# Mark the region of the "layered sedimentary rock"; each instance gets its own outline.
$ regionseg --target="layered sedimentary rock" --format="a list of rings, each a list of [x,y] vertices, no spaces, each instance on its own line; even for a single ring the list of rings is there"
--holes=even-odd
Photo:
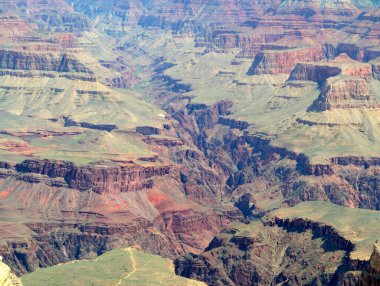
[[[68,32],[84,32],[89,28],[89,24],[86,18],[82,15],[78,13],[74,12],[73,8],[67,1],[59,0],[50,0],[46,1],[34,0],[29,0],[23,1],[18,6],[26,12],[26,17],[30,17],[38,26],[38,28],[45,31]]]
[[[332,77],[325,81],[321,89],[321,94],[314,104],[315,108],[320,111],[341,108],[361,108],[365,109],[378,108],[380,105],[375,99],[371,88],[366,80],[362,78],[352,77]]]
[[[140,1],[131,0],[129,1],[122,1],[124,2],[114,0],[106,3],[102,1],[86,1],[74,2],[73,5],[76,10],[84,13],[91,18],[102,17],[109,17],[118,19],[119,24],[123,25],[136,24],[139,20],[143,13],[143,3]]]
[[[322,48],[314,47],[309,48],[300,48],[296,49],[264,51],[260,52],[256,55],[253,64],[247,74],[279,74],[284,73],[289,74],[293,69],[297,63],[302,62],[314,62],[324,60],[325,56]]]
[[[209,285],[242,285],[280,283],[289,283],[293,285],[311,285],[316,282],[324,284],[334,280],[334,267],[329,266],[330,261],[343,264],[345,252],[349,250],[343,245],[333,243],[328,251],[323,250],[323,246],[315,238],[324,239],[323,232],[318,233],[317,229],[302,231],[288,231],[279,227],[262,226],[260,222],[225,230],[213,240],[202,255],[188,255],[176,260],[176,272],[181,275],[204,281]],[[346,279],[340,278],[341,282]]]
[[[95,192],[100,193],[115,193],[133,191],[146,187],[152,187],[152,183],[149,179],[156,176],[164,176],[170,173],[170,166],[159,166],[143,167],[135,165],[116,166],[98,165],[79,167],[70,162],[50,161],[49,160],[39,161],[28,160],[16,165],[16,170],[23,173],[28,173],[46,175],[52,178],[60,178],[64,180],[70,188],[77,189],[85,191],[90,189]]]
[[[2,252],[11,267],[21,273],[74,259],[91,258],[115,247],[137,245],[151,252],[172,257],[190,252],[201,253],[215,235],[231,221],[263,216],[269,209],[295,205],[301,201],[322,200],[346,206],[380,210],[378,147],[376,103],[378,80],[376,21],[364,14],[355,20],[358,11],[345,1],[330,2],[322,1],[284,1],[278,11],[279,1],[127,1],[81,1],[71,1],[78,14],[63,1],[30,1],[22,6],[29,12],[7,17],[12,20],[3,27],[28,27],[16,35],[7,35],[0,75],[1,126],[0,135],[0,198]],[[217,277],[222,285],[237,283],[251,284],[258,279],[269,284],[268,277],[275,277],[275,282],[289,281],[301,284],[313,276],[321,285],[331,278],[347,253],[347,244],[328,228],[305,230],[305,224],[295,222],[301,233],[294,233],[277,226],[259,225],[256,235],[234,234],[218,248],[216,241],[199,261],[202,267],[190,263],[180,271],[194,270],[199,276]],[[323,252],[321,241],[312,239],[312,231],[333,236],[333,251]],[[239,269],[222,247],[240,258]],[[245,75],[255,55],[256,59],[251,76]],[[358,276],[353,276],[344,282],[353,286]],[[223,266],[215,270],[212,265],[217,259]],[[284,249],[283,262],[276,258]],[[253,264],[247,254],[254,254]]]
[[[372,68],[370,64],[362,63],[350,59],[347,55],[343,54],[330,62],[308,63],[298,63],[290,75],[289,80],[302,80],[318,82],[322,82],[328,78],[333,77],[339,75],[354,76],[366,79],[370,79],[372,76]]]
[[[378,263],[378,247],[372,248],[379,230],[371,228],[376,224],[378,213],[338,207],[331,204],[317,202],[301,203],[293,208],[274,211],[260,221],[252,222],[246,225],[236,224],[225,230],[215,238],[201,255],[188,254],[176,260],[176,271],[184,276],[199,279],[211,285],[243,285],[277,283],[288,283],[292,285],[315,285],[315,283],[325,284],[364,285],[377,285]],[[367,221],[367,226],[360,223],[361,218]]]
[[[93,73],[89,70],[74,57],[69,54],[61,54],[63,55],[41,51],[43,52],[30,52],[26,51],[14,50],[2,49],[0,52],[0,69],[23,70],[38,70],[45,71],[68,72],[78,72]]]
[[[348,31],[353,32],[358,32],[362,34],[365,39],[374,40],[378,39],[380,34],[380,27],[378,19],[380,18],[380,9],[376,7],[371,7],[373,8],[369,11],[363,12],[354,23],[353,27],[347,28]]]
[[[355,6],[351,4],[351,1],[347,0],[332,1],[326,0],[309,0],[305,1],[297,0],[288,0],[283,2],[282,2],[278,9],[277,8],[277,13],[282,14],[292,14],[301,15],[307,17],[311,17],[316,14],[329,15],[349,17],[353,17],[359,15],[359,10]]]
[[[13,38],[20,37],[30,36],[34,34],[31,25],[29,25],[24,21],[17,15],[0,15],[0,29],[1,33],[0,38],[1,43],[8,42],[8,40]]]
[[[18,274],[32,271],[39,267],[45,267],[70,260],[87,258],[101,253],[105,250],[132,244],[137,245],[148,251],[170,257],[175,256],[189,250],[197,252],[204,248],[212,237],[230,221],[240,217],[239,212],[231,208],[220,207],[212,208],[188,200],[183,192],[183,184],[178,173],[170,173],[165,169],[140,166],[140,171],[134,170],[133,166],[90,166],[77,167],[68,162],[31,161],[16,165],[16,172],[12,171],[12,166],[4,165],[7,169],[2,169],[0,193],[2,200],[0,212],[4,214],[0,222],[4,231],[0,233],[2,244],[0,248],[5,260]],[[11,219],[21,216],[24,212],[29,214],[16,224],[12,224]],[[165,170],[156,173],[155,169]],[[14,211],[7,211],[8,207]],[[169,191],[167,185],[172,187]],[[18,242],[13,242],[16,237]]]

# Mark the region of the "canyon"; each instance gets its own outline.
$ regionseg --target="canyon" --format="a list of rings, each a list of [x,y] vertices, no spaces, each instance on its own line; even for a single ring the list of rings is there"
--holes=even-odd
[[[45,270],[59,280],[65,268],[81,269],[79,260],[93,263],[124,248],[162,264],[156,255],[173,260],[176,274],[201,281],[186,285],[378,285],[379,263],[377,214],[380,209],[380,12],[375,1],[323,0],[207,1],[201,0],[167,1],[133,0],[126,1],[70,0],[1,0],[0,9],[0,254],[13,273],[21,277],[25,286],[38,284]],[[160,275],[154,272],[146,283],[159,284]],[[119,275],[130,278],[126,270]]]

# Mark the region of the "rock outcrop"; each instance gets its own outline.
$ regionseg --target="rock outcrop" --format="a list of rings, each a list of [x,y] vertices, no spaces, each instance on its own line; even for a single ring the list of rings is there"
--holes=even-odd
[[[370,64],[357,62],[348,57],[346,54],[341,54],[336,58],[332,61],[328,62],[308,63],[298,63],[290,75],[289,80],[295,80],[312,81],[320,83],[327,79],[338,75],[342,75],[359,77],[365,79],[372,79],[372,68]]]
[[[209,285],[236,285],[269,284],[274,282],[278,284],[284,282],[293,285],[312,285],[316,283],[326,284],[338,278],[342,282],[348,279],[343,275],[336,275],[334,270],[328,266],[330,260],[343,266],[346,249],[340,245],[332,244],[329,249],[324,249],[323,245],[317,243],[316,237],[323,240],[330,234],[311,230],[295,231],[276,226],[265,226],[260,222],[252,223],[248,225],[238,226],[224,230],[220,235],[216,236],[202,255],[189,254],[180,258],[175,261],[176,273],[186,277],[200,280],[205,282]]]
[[[279,74],[283,73],[288,74],[293,70],[297,63],[302,62],[314,62],[324,60],[325,56],[322,48],[315,47],[305,48],[306,49],[301,48],[293,49],[278,50],[264,51],[260,52],[256,55],[253,63],[248,73],[257,75],[260,74]]]
[[[371,256],[370,261],[368,268],[363,274],[362,281],[360,285],[363,286],[374,286],[379,285],[380,281],[380,247],[379,243],[376,243],[373,248],[373,252]]]
[[[114,166],[116,167],[98,164],[99,165],[77,166],[70,162],[43,160],[45,161],[33,160],[28,160],[16,165],[16,171],[23,173],[31,173],[45,175],[51,178],[62,178],[70,188],[77,189],[85,191],[90,190],[100,194],[107,193],[114,193],[134,191],[146,187],[152,187],[151,177],[168,175],[171,169],[170,166],[146,167],[136,165]]]
[[[305,1],[299,0],[287,0],[282,2],[277,11],[278,14],[290,14],[301,15],[307,18],[312,17],[319,14],[326,15],[340,16],[347,17],[354,17],[359,14],[359,10],[355,6],[351,4],[351,1],[347,0],[329,1],[331,0],[309,0]]]
[[[70,54],[56,54],[47,52],[33,52],[12,50],[4,49],[0,49],[0,69],[21,70],[35,70],[44,71],[67,72],[76,72],[93,73]]]
[[[321,93],[318,99],[314,102],[313,106],[316,110],[321,111],[335,109],[347,109],[351,108],[364,109],[371,109],[380,107],[380,104],[376,101],[371,87],[365,79],[356,77],[334,77],[326,79],[321,89]]]

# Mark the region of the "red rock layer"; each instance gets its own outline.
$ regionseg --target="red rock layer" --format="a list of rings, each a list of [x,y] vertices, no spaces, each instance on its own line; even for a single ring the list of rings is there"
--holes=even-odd
[[[297,63],[302,62],[312,62],[324,60],[325,56],[321,47],[309,47],[311,48],[298,49],[262,51],[257,54],[251,67],[248,74],[273,74],[290,73]]]
[[[351,108],[357,108],[361,109],[376,108],[380,107],[379,103],[377,103],[375,99],[372,91],[369,85],[366,80],[362,78],[350,77],[344,77],[340,78],[333,78],[326,80],[322,87],[320,96],[314,104],[315,108],[320,111],[327,110],[342,108],[346,109]]]
[[[343,54],[330,62],[308,63],[298,63],[291,73],[289,80],[304,80],[308,81],[321,82],[331,77],[339,75],[354,76],[366,79],[370,79],[372,76],[372,68],[370,64],[362,63],[350,59],[347,55]]]

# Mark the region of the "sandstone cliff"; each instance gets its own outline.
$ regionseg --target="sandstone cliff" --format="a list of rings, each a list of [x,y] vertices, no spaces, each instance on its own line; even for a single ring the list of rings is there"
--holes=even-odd
[[[279,74],[284,73],[289,74],[298,62],[314,62],[324,60],[325,56],[322,48],[314,47],[309,48],[301,48],[285,50],[280,50],[264,51],[260,52],[256,55],[253,64],[247,74]]]
[[[314,103],[314,108],[320,111],[341,108],[353,108],[366,109],[376,108],[380,106],[378,102],[375,99],[372,89],[366,80],[362,78],[352,77],[332,77],[325,81],[321,89],[321,93],[318,99]]]
[[[48,51],[44,52],[40,52],[20,51],[15,50],[1,49],[0,52],[0,69],[23,70],[36,70],[45,71],[68,72],[78,72],[93,73],[82,64],[74,57],[68,54],[50,53]]]
[[[341,54],[332,61],[328,62],[306,63],[298,63],[291,73],[289,79],[290,80],[301,80],[312,81],[320,83],[328,78],[333,77],[339,75],[354,76],[366,79],[372,78],[372,68],[370,64],[357,62],[348,57],[346,54]]]

